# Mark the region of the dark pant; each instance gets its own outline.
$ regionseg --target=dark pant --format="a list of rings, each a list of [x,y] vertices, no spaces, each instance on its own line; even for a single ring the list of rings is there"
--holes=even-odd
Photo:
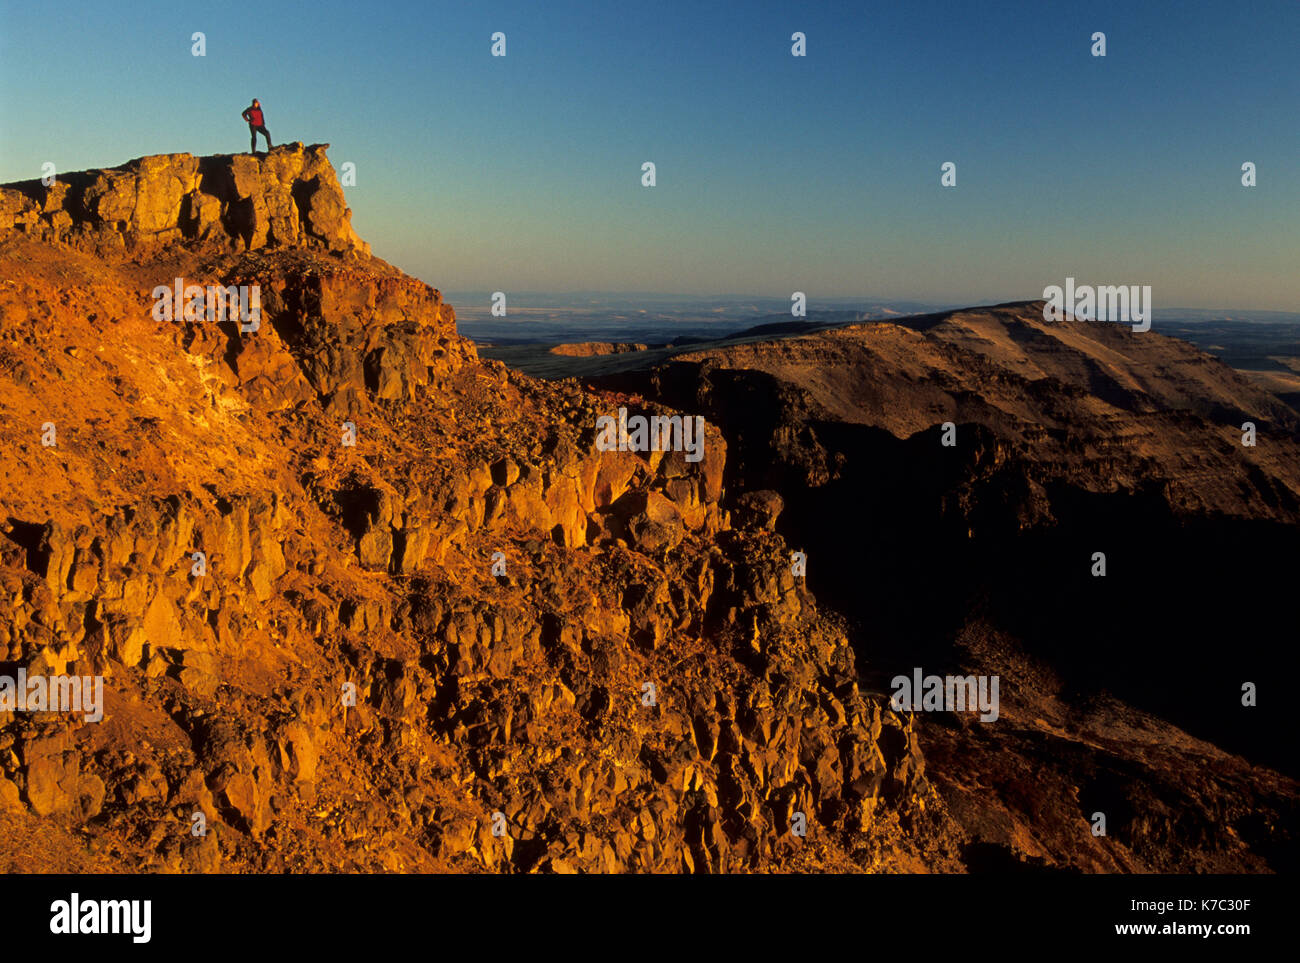
[[[256,153],[256,144],[257,134],[260,132],[266,139],[268,151],[272,145],[269,133],[265,126],[254,126],[250,124],[250,136],[251,143],[250,152]]]

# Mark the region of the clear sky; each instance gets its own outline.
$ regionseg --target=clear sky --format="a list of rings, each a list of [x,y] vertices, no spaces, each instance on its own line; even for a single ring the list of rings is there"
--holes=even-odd
[[[333,163],[355,162],[358,184],[348,190],[356,227],[378,255],[444,290],[633,291],[756,295],[863,296],[971,303],[1036,297],[1052,283],[1152,284],[1154,306],[1296,309],[1300,266],[1300,1],[1181,0],[810,3],[524,1],[507,3],[331,2],[41,4],[0,0],[0,182],[36,177],[47,159],[61,171],[110,166],[147,153],[247,151],[247,129],[238,114],[256,95],[275,141],[329,142]],[[1090,56],[1092,32],[1106,32],[1107,57]],[[1241,187],[1241,164],[1257,164],[1258,187]],[[957,164],[957,187],[939,186],[944,161]],[[657,187],[641,186],[641,162],[657,164]],[[506,33],[507,56],[490,56],[492,32]],[[790,56],[794,31],[807,35],[807,57]],[[193,32],[206,34],[206,57],[191,56]]]

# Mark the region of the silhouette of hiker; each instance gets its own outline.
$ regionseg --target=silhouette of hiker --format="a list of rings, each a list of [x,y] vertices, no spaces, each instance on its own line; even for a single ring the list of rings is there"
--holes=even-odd
[[[252,104],[242,112],[243,119],[248,122],[250,130],[250,152],[256,155],[256,139],[259,132],[265,137],[268,151],[272,148],[269,132],[264,125],[264,119],[259,100],[253,99]]]

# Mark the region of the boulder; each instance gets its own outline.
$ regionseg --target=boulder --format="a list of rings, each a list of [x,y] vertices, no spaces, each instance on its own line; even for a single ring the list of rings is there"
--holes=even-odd
[[[657,555],[677,547],[684,537],[685,528],[681,512],[673,502],[658,492],[632,491],[621,498],[614,504],[614,514],[623,521],[626,533],[626,540],[631,547],[648,554]]]

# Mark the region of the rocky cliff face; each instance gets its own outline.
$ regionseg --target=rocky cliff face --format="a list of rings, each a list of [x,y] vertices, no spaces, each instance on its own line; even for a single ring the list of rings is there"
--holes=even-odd
[[[38,179],[0,187],[0,233],[18,231],[32,237],[65,243],[82,250],[108,254],[180,244],[226,250],[246,250],[302,246],[369,254],[369,248],[352,230],[343,192],[325,152],[329,145],[290,144],[274,148],[268,153],[196,157],[185,153],[145,156],[118,168],[59,174],[48,186]]]
[[[710,425],[699,462],[678,453],[602,451],[596,419],[616,411],[672,413],[634,396],[538,382],[479,359],[437,291],[378,260],[351,233],[342,195],[322,148],[291,145],[262,158],[168,155],[2,190],[0,321],[0,519],[0,675],[103,675],[107,684],[102,722],[67,713],[0,711],[0,846],[10,869],[556,871],[939,868],[954,865],[912,724],[864,689],[844,625],[821,609],[791,567],[791,546],[774,531],[780,500],[750,497],[733,504],[724,485],[728,441]],[[180,278],[184,287],[258,287],[262,322],[251,331],[234,319],[154,315],[155,290]]]

